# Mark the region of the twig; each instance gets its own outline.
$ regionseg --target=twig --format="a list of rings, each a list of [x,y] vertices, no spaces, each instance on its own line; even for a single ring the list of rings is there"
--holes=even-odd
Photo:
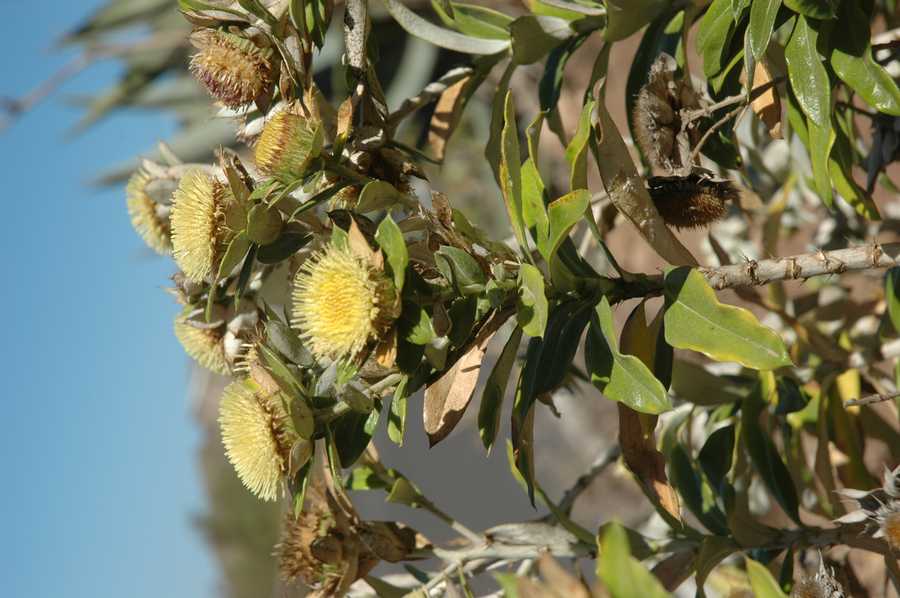
[[[604,450],[594,461],[587,472],[579,477],[572,486],[564,494],[558,505],[560,510],[567,514],[570,513],[577,499],[590,485],[597,477],[603,473],[608,466],[617,461],[621,454],[621,449],[619,445],[615,444]]]
[[[892,400],[900,397],[900,392],[894,392],[896,393],[880,394],[875,394],[860,398],[846,401],[844,405],[846,407],[867,405]]]
[[[404,100],[398,109],[389,115],[387,121],[389,126],[394,126],[412,113],[438,98],[446,89],[471,75],[475,71],[469,67],[459,67],[450,70],[438,79],[426,85],[422,91],[415,96]]]
[[[693,164],[705,144],[712,135],[728,121],[736,117],[747,108],[747,104],[742,104],[727,113],[709,128],[707,130],[692,150],[691,154],[690,163]]]

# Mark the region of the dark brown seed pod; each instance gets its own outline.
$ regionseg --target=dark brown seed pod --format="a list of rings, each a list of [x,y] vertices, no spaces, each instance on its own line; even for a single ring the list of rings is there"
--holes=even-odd
[[[689,82],[675,79],[676,64],[674,58],[666,54],[661,54],[652,65],[646,83],[638,92],[632,114],[632,120],[635,139],[643,154],[654,168],[671,171],[682,166],[677,139],[682,124],[679,111],[685,108],[690,109],[699,107],[696,93]],[[696,141],[696,132],[692,130],[688,132],[692,146]]]
[[[687,176],[650,177],[647,184],[649,193],[657,209],[667,224],[679,229],[704,227],[724,217],[727,212],[727,202],[739,200],[739,193],[730,180],[716,179],[704,174],[693,173]]]

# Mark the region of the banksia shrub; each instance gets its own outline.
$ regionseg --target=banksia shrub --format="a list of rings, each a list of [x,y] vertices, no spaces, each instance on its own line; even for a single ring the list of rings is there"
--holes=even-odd
[[[239,108],[255,100],[264,93],[273,81],[272,50],[268,48],[260,48],[252,41],[231,33],[216,29],[201,29],[191,34],[191,41],[197,49],[191,60],[190,70],[212,96],[230,108]]]

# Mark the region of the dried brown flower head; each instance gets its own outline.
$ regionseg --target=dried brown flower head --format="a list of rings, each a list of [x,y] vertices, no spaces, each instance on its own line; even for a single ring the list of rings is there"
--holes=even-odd
[[[844,598],[846,595],[841,585],[834,576],[834,572],[826,567],[823,559],[820,559],[819,569],[814,576],[807,577],[796,583],[793,588],[791,594],[791,598]]]
[[[676,63],[673,57],[667,54],[661,54],[652,65],[646,83],[639,91],[634,105],[632,117],[635,139],[642,152],[653,167],[670,171],[682,166],[677,139],[683,123],[679,112],[683,109],[699,109],[698,94],[689,81],[675,79]],[[698,141],[699,136],[695,128],[688,131],[691,147]]]
[[[201,29],[192,34],[191,41],[198,50],[191,59],[190,70],[205,87],[211,95],[227,107],[237,108],[256,100],[271,84],[273,79],[272,56],[271,49],[258,47],[253,41],[218,29]]]
[[[693,173],[687,176],[679,176],[651,177],[648,181],[648,191],[658,211],[667,224],[676,228],[697,228],[707,226],[725,216],[727,212],[727,202],[739,200],[739,193],[730,180],[712,178],[703,173]]]

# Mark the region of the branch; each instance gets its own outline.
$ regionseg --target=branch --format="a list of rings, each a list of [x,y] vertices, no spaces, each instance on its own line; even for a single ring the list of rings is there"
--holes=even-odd
[[[621,455],[621,448],[617,443],[604,450],[601,454],[597,456],[587,472],[580,476],[572,486],[564,494],[558,505],[559,509],[566,514],[570,513],[576,500],[607,467],[618,460]]]
[[[700,269],[713,287],[718,290],[741,286],[758,286],[781,280],[804,280],[811,277],[823,275],[839,275],[847,272],[886,268],[900,265],[900,243],[878,244],[874,243],[870,245],[829,251],[823,251],[765,260],[750,260],[742,264]]]
[[[900,392],[894,392],[896,393],[880,394],[875,394],[860,398],[848,400],[844,405],[846,407],[867,405],[892,400],[900,397]]]

